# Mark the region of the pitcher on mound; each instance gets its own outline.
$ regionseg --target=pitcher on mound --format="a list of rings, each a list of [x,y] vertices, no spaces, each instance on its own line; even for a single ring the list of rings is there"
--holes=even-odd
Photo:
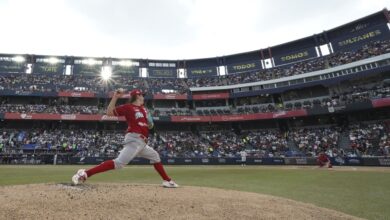
[[[154,126],[152,118],[144,106],[144,95],[140,90],[135,89],[130,92],[130,104],[121,105],[116,107],[116,102],[123,94],[123,90],[119,89],[114,94],[107,109],[107,116],[124,116],[128,125],[127,132],[124,139],[124,146],[117,158],[113,160],[108,160],[103,162],[99,165],[87,170],[81,169],[72,177],[72,182],[76,185],[83,182],[88,178],[96,174],[110,170],[123,168],[126,165],[135,157],[142,157],[150,160],[153,164],[155,169],[163,179],[162,186],[169,188],[177,188],[178,186],[166,173],[161,162],[159,154],[151,147],[147,145],[149,130]]]

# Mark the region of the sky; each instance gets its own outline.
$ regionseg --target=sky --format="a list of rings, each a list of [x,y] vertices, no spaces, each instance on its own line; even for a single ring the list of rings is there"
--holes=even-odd
[[[177,60],[202,58],[222,56],[265,48],[312,35],[338,26],[381,10],[386,7],[390,8],[390,0],[330,0],[324,1],[304,0],[167,0],[0,0],[0,53],[78,56]]]

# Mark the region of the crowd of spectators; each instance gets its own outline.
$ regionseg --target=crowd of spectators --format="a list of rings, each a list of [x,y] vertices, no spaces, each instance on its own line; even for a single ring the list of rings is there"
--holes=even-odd
[[[249,155],[255,157],[284,157],[290,155],[287,153],[291,150],[289,147],[287,142],[288,138],[287,137],[287,133],[274,130],[254,130],[252,131],[248,131],[244,138],[243,137],[243,142],[247,144],[246,148],[252,149],[251,150]]]
[[[200,87],[229,85],[268,80],[291,76],[324,69],[348,63],[390,52],[390,40],[385,40],[381,41],[376,41],[368,43],[358,50],[346,52],[339,52],[318,58],[315,58],[295,63],[271,68],[259,71],[211,77],[195,78],[180,78],[176,79],[162,78],[147,78],[119,75],[115,76],[107,82],[102,80],[100,76],[91,76],[73,75],[67,76],[55,75],[25,74],[10,74],[0,76],[0,89],[11,89],[21,91],[41,91],[45,92],[56,91],[75,91],[73,90],[96,92],[107,92],[112,91],[118,88],[139,88],[154,94],[161,93],[186,93],[190,87]]]
[[[99,108],[97,106],[75,105],[54,105],[56,106],[48,105],[40,105],[20,104],[4,104],[0,105],[0,113],[12,112],[13,113],[40,113],[63,114],[87,114],[89,115],[102,113],[105,111],[101,108],[99,112]]]
[[[37,92],[50,92],[73,91],[102,92],[105,93],[112,91],[118,88],[138,88],[143,89],[146,93],[148,90],[145,80],[141,78],[128,76],[117,76],[108,81],[102,80],[100,76],[67,75],[55,75],[31,74],[8,74],[0,76],[0,89],[7,89],[16,90],[22,92],[28,91]]]
[[[281,133],[275,130],[268,130],[266,131],[249,131],[244,135],[238,135],[230,131],[202,132],[197,134],[187,131],[174,131],[157,133],[149,138],[148,144],[159,152],[162,157],[170,157],[207,158],[211,157],[220,158],[232,158],[239,157],[240,151],[246,150],[251,157],[274,157],[285,156],[288,150],[286,139]],[[27,149],[44,150],[51,150],[68,153],[78,156],[113,156],[117,155],[122,146],[123,132],[86,130],[1,130],[0,135],[0,146],[4,152],[13,153],[22,152]]]
[[[369,88],[365,87],[354,86],[349,88],[345,91],[338,93],[334,93],[324,98],[319,99],[315,98],[306,100],[302,100],[290,101],[284,104],[280,103],[277,104],[273,103],[266,103],[254,105],[245,105],[237,106],[237,113],[245,113],[274,112],[286,110],[307,109],[311,109],[317,107],[336,107],[348,104],[368,101],[374,99],[390,97],[390,85],[376,85]]]
[[[77,129],[73,130],[61,130],[63,129],[45,130],[36,129],[28,130],[20,130],[0,129],[0,144],[2,151],[13,154],[22,152],[27,149],[34,149],[34,151],[38,151],[42,150],[45,151],[66,152],[81,156],[95,156],[104,155],[108,156],[113,155],[119,150],[121,149],[123,140],[123,132],[89,130],[81,130]]]
[[[349,126],[349,132],[350,146],[353,150],[353,153],[357,156],[382,155],[389,155],[390,139],[390,131],[388,127],[386,129],[386,124],[382,123],[366,124],[358,123],[360,124],[354,124]]]
[[[361,86],[343,87],[347,89],[347,90],[342,92],[342,93],[337,94],[333,94],[333,99],[336,100],[336,105],[339,104],[349,104],[364,101],[366,101],[370,99],[374,99],[390,97],[390,84],[385,84],[381,85],[374,85],[370,87],[365,86]],[[328,102],[327,105],[329,105]]]
[[[146,86],[144,86],[144,89],[148,89],[154,94],[169,93],[171,92],[162,92],[165,91],[175,91],[175,93],[182,94],[186,93],[190,87],[186,84],[185,80],[179,79],[163,79],[151,78],[149,79],[144,79]]]
[[[383,122],[361,123],[354,123],[345,128],[341,127],[311,128],[298,128],[289,132],[289,136],[299,150],[307,156],[314,156],[324,151],[331,157],[343,156],[356,157],[385,156],[390,156],[390,121],[385,121]],[[340,140],[344,134],[347,141],[344,143]]]
[[[351,124],[344,132],[340,127],[333,126],[327,127],[310,127],[295,128],[288,132],[270,129],[266,130],[248,130],[238,134],[232,131],[204,131],[199,132],[181,131],[157,132],[149,137],[148,144],[159,152],[162,157],[173,158],[177,157],[194,158],[235,158],[240,157],[240,151],[246,150],[248,157],[260,158],[273,157],[289,157],[295,151],[304,156],[313,157],[324,151],[329,155],[334,157],[341,156],[389,156],[390,138],[389,134],[390,128],[388,122],[372,122],[368,123]],[[79,129],[67,130],[56,129],[52,130],[41,130],[37,129],[27,130],[18,130],[0,129],[0,152],[5,153],[21,153],[26,150],[43,151],[53,151],[67,153],[77,156],[110,156],[115,157],[121,149],[124,135],[123,131],[112,131],[84,130]],[[347,135],[348,141],[347,146],[341,146],[340,139],[343,134]]]
[[[148,144],[159,152],[162,157],[206,157],[210,155],[211,150],[211,146],[207,145],[206,143],[202,142],[200,137],[190,132],[186,131],[179,132],[162,132],[155,135],[150,138],[150,142]]]
[[[292,130],[289,134],[289,136],[301,152],[302,152],[307,156],[315,156],[322,151],[327,151],[336,152],[339,144],[340,133],[339,128],[335,127],[330,127],[326,128],[300,128]]]

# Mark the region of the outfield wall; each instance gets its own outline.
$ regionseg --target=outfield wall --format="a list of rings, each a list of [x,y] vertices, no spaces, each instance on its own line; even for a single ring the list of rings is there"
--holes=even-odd
[[[239,165],[243,164],[240,158],[162,158],[162,163],[168,165]],[[390,166],[390,157],[369,157],[365,158],[359,157],[337,157],[335,158],[330,158],[333,165],[340,166]],[[317,165],[316,158],[308,157],[303,157],[297,158],[289,157],[287,158],[247,158],[245,164],[250,165]],[[54,155],[42,155],[34,157],[28,156],[23,156],[11,155],[13,156],[0,155],[0,164],[54,164]],[[56,164],[60,164],[89,165],[98,164],[106,160],[115,159],[108,157],[73,157],[66,155],[58,155],[57,158]],[[141,158],[136,158],[128,164],[135,165],[145,165],[150,164],[149,160]]]
[[[170,165],[240,165],[243,163],[240,158],[162,158],[162,163]],[[317,165],[317,158],[307,157],[305,158],[247,158],[245,164],[250,165]],[[330,158],[333,165],[360,166],[390,166],[390,158],[380,157],[382,158],[377,157],[363,158],[358,157],[354,158],[344,157],[338,157],[336,158]],[[89,157],[83,158],[72,157],[70,163],[75,164],[97,164],[111,158]],[[129,164],[151,164],[148,160],[141,158],[136,158]]]

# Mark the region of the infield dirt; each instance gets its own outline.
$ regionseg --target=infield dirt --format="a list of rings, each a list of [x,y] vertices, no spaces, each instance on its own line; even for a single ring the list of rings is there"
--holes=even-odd
[[[287,199],[254,193],[210,188],[185,186],[175,189],[167,189],[157,185],[117,184],[99,183],[101,184],[86,184],[78,186],[72,186],[68,184],[41,184],[6,186],[0,187],[0,215],[6,219],[317,219],[360,219],[343,213]]]

